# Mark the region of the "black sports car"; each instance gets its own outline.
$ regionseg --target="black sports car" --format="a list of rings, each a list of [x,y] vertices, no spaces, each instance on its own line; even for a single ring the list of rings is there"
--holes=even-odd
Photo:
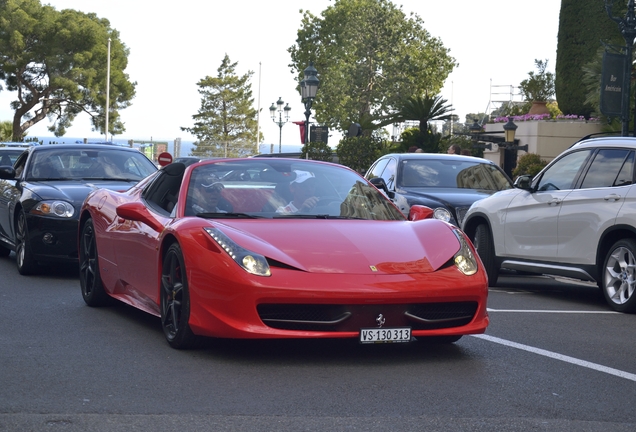
[[[94,189],[101,188],[124,191],[158,169],[146,156],[134,149],[114,145],[64,144],[30,147],[21,154],[12,166],[0,165],[0,256],[8,256],[11,250],[15,251],[18,270],[23,276],[37,272],[40,263],[65,262],[78,262],[77,237],[79,211],[87,195]]]
[[[512,182],[502,169],[491,161],[475,157],[445,154],[413,153],[388,154],[375,161],[365,176],[372,183],[386,194],[404,214],[408,214],[411,206],[415,204],[427,206],[434,209],[434,217],[459,226],[472,203],[501,190],[514,188]]]

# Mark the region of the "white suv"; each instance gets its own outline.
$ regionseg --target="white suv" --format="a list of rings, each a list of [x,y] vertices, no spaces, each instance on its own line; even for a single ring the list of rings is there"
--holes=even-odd
[[[602,290],[608,303],[615,311],[636,312],[636,202],[635,169],[636,137],[605,137],[582,140],[561,154],[533,178],[521,175],[515,183],[516,188],[499,192],[473,204],[466,215],[462,228],[473,241],[487,272],[491,287],[496,284],[499,270],[503,268],[526,272],[562,276],[596,282]]]

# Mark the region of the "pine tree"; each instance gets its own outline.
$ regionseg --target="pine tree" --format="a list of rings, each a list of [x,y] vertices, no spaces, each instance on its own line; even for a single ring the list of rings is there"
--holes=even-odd
[[[197,139],[191,152],[191,156],[212,157],[243,157],[256,153],[257,122],[256,118],[257,112],[253,105],[251,85],[249,81],[254,72],[248,71],[244,76],[237,76],[236,71],[237,62],[232,63],[227,53],[218,69],[216,77],[207,76],[197,83],[202,98],[200,107],[197,114],[193,115],[194,127],[180,128],[195,135]]]

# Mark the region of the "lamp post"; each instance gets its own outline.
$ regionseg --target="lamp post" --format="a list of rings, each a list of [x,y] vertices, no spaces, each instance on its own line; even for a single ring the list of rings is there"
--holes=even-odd
[[[613,0],[605,0],[605,8],[609,18],[618,23],[620,31],[624,38],[625,42],[625,66],[622,87],[622,136],[629,136],[630,110],[630,92],[632,61],[632,54],[634,41],[636,37],[636,21],[635,4],[634,0],[629,0],[627,6],[627,10],[624,18],[617,18],[612,15]],[[635,123],[635,135],[636,133],[636,121]]]
[[[512,117],[508,117],[508,122],[503,126],[505,137],[504,158],[503,165],[503,169],[506,174],[512,179],[512,170],[516,167],[517,151],[518,147],[515,144],[515,136],[517,125],[512,121]],[[525,147],[527,152],[527,144]]]
[[[291,109],[287,103],[283,109],[284,102],[280,96],[279,99],[276,103],[277,107],[276,108],[273,102],[270,108],[269,107],[271,117],[275,124],[277,124],[279,128],[279,153],[281,153],[282,139],[282,128],[289,119],[289,113]],[[273,145],[272,143],[270,150],[271,153],[273,153]],[[285,116],[283,121],[283,111]],[[278,112],[278,121],[276,115]]]
[[[316,96],[319,84],[319,81],[317,77],[317,71],[310,60],[309,66],[304,71],[304,77],[300,84],[302,101],[303,101],[305,108],[305,115],[306,119],[305,124],[305,145],[309,144],[309,120],[311,112],[312,103]],[[305,149],[308,155],[308,149]]]

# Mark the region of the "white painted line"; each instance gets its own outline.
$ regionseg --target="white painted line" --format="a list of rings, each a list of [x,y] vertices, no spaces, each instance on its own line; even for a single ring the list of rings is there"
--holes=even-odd
[[[620,312],[610,311],[580,311],[558,310],[502,310],[487,308],[487,312],[510,312],[533,313],[550,313],[573,314],[621,314]]]
[[[549,351],[521,344],[503,339],[481,334],[477,335],[471,335],[471,336],[492,342],[544,356],[569,363],[598,371],[636,382],[636,374],[629,373],[590,362],[567,356]]]

